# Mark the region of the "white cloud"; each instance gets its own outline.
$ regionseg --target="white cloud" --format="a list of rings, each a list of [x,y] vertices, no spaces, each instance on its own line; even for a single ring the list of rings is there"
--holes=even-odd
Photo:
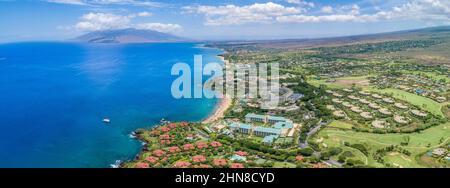
[[[181,26],[177,24],[172,24],[154,23],[140,23],[142,24],[138,24],[134,27],[137,29],[152,30],[165,33],[178,33],[182,31],[183,30]]]
[[[286,2],[293,4],[301,5],[302,6],[315,7],[315,4],[313,2],[309,2],[304,0],[286,0]]]
[[[325,6],[321,8],[321,12],[323,13],[330,14],[334,12],[334,11],[333,7],[329,6]]]
[[[130,18],[141,17],[149,17],[153,15],[152,13],[145,11],[144,12],[140,12],[135,14],[131,14],[127,16]]]
[[[138,13],[138,16],[143,17],[147,17],[152,16],[152,14],[148,12],[145,11],[143,12]]]
[[[384,10],[380,9],[373,13],[364,13],[359,5],[355,4],[333,7],[329,6],[325,6],[320,9],[321,14],[307,14],[306,9],[301,7],[286,7],[282,5],[270,2],[262,4],[256,4],[244,6],[229,5],[223,6],[206,6],[184,7],[187,12],[205,15],[205,25],[228,25],[252,23],[307,23],[330,22],[371,22],[387,20],[415,20],[424,21],[428,23],[450,23],[450,0],[412,0],[399,6],[388,8]],[[307,1],[295,0],[285,0],[293,4],[305,3]]]
[[[75,27],[80,30],[87,31],[109,30],[110,29],[123,29],[129,27],[130,23],[130,17],[128,16],[124,16],[107,13],[90,13],[83,15],[81,18],[82,21],[77,23]]]
[[[275,17],[280,16],[296,14],[304,12],[304,10],[300,8],[294,7],[286,7],[282,5],[271,2],[263,3],[264,4],[256,3],[251,5],[243,6],[230,5],[220,6],[193,6],[183,7],[187,12],[201,14],[205,15],[206,22],[204,23],[207,25],[234,25],[248,23],[268,23],[273,21]]]
[[[143,17],[152,15],[148,12],[139,12],[141,13],[126,15],[119,15],[108,13],[89,13],[82,16],[80,21],[74,27],[79,30],[87,32],[94,31],[109,30],[131,28],[149,30],[153,30],[166,33],[177,33],[183,30],[182,26],[177,24],[149,23],[132,23],[132,19],[138,17]],[[62,26],[64,27],[59,27],[60,29],[69,28]]]

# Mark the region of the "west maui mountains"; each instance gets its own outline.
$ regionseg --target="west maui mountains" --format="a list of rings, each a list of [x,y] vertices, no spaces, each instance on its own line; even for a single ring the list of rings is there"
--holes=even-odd
[[[113,30],[97,31],[85,34],[74,39],[75,41],[93,43],[150,43],[171,42],[186,42],[190,40],[183,38],[170,34],[151,30],[142,30],[134,29],[128,28],[130,29]]]

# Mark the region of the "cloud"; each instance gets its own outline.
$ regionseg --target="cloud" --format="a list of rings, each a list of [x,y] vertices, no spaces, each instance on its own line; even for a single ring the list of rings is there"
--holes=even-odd
[[[145,11],[143,12],[138,13],[138,16],[143,17],[153,16],[152,15],[152,14],[148,12]]]
[[[286,23],[327,22],[371,22],[387,20],[416,20],[428,22],[439,22],[446,23],[450,22],[450,1],[444,0],[416,0],[394,7],[388,10],[380,10],[372,14],[360,14],[360,7],[356,5],[340,7],[339,14],[327,15],[293,15],[277,17],[277,21]]]
[[[134,27],[137,29],[152,30],[165,33],[178,33],[182,31],[183,30],[181,26],[177,24],[172,24],[154,23],[140,23],[142,24],[138,24]]]
[[[153,30],[166,33],[177,33],[183,30],[182,26],[177,24],[149,23],[132,23],[133,19],[137,17],[142,17],[151,16],[151,13],[147,12],[142,12],[134,14],[126,15],[120,15],[109,13],[94,13],[90,12],[92,13],[85,14],[81,17],[79,22],[72,27],[68,27],[60,26],[59,29],[74,28],[86,32],[108,30],[123,29],[127,28],[131,28],[149,30]]]
[[[131,21],[129,16],[125,16],[117,15],[109,13],[90,13],[83,15],[81,18],[82,21],[77,23],[75,27],[76,28],[80,30],[87,31],[109,30],[110,29],[123,29],[129,27]]]
[[[202,14],[205,15],[205,25],[236,25],[248,23],[269,23],[273,21],[275,17],[279,16],[296,14],[304,12],[305,10],[300,8],[294,7],[286,7],[282,5],[271,2],[266,3],[256,3],[251,5],[243,6],[230,5],[218,6],[191,6],[183,7],[183,9],[190,13]]]
[[[217,26],[224,25],[250,24],[253,23],[308,23],[331,22],[374,22],[386,20],[411,20],[438,23],[450,23],[450,0],[411,0],[401,5],[384,9],[378,9],[373,12],[365,13],[358,4],[353,4],[333,7],[329,6],[323,6],[317,14],[308,14],[306,8],[302,7],[288,7],[278,4],[272,2],[260,4],[256,3],[251,5],[241,6],[232,5],[220,6],[191,6],[182,8],[189,13],[204,15],[205,20],[204,24]],[[286,0],[288,3],[295,4],[307,5],[307,1],[297,0]]]
[[[302,6],[315,7],[315,4],[313,2],[309,2],[304,0],[286,0],[286,2],[293,4],[301,5]]]
[[[329,6],[325,6],[321,8],[321,12],[323,13],[330,14],[334,12],[334,11],[333,7]]]
[[[135,14],[131,14],[127,16],[130,18],[141,17],[149,17],[153,15],[152,13],[145,11],[141,12]]]

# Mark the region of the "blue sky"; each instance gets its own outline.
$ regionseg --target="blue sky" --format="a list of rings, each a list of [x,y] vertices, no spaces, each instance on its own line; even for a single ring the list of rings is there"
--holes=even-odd
[[[311,38],[350,35],[392,31],[443,25],[450,25],[450,0],[444,0],[277,0],[230,0],[226,1],[200,0],[168,0],[164,1],[128,0],[0,0],[0,42],[5,42],[35,40],[59,40],[70,39],[86,32],[111,29],[132,28],[157,30],[195,39],[269,39],[292,38]]]

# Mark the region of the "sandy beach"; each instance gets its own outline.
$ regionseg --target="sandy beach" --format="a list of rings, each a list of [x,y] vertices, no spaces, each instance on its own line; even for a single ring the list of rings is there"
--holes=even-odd
[[[222,118],[223,118],[226,111],[232,104],[232,100],[233,101],[231,98],[224,96],[226,97],[222,98],[220,103],[215,110],[214,113],[209,116],[209,117],[202,121],[202,123],[211,123],[221,119]]]
[[[233,100],[227,96],[223,96],[223,97],[220,102],[220,103],[216,108],[214,112],[209,117],[202,121],[202,123],[211,123],[215,121],[219,120],[224,117],[224,115],[226,111],[232,104],[232,102]],[[224,60],[226,59],[222,56],[218,56],[224,63],[224,65],[228,64],[229,62],[228,60]]]

